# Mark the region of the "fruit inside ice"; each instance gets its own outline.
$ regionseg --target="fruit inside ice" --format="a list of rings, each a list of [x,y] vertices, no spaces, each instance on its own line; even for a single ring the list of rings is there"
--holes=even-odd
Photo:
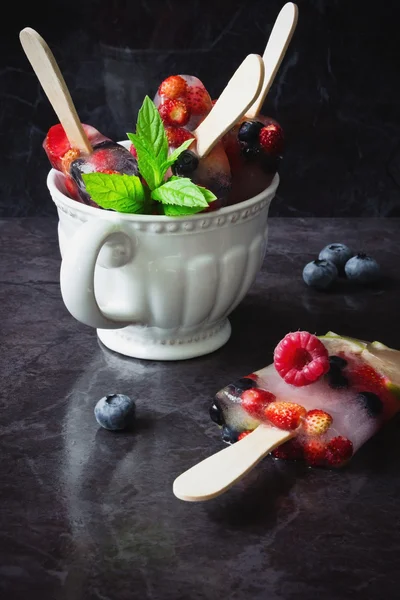
[[[283,130],[277,121],[269,117],[260,115],[255,119],[246,119],[245,117],[224,136],[222,141],[230,164],[232,177],[232,186],[228,201],[230,205],[253,197],[261,192],[269,186],[278,170],[284,148],[284,141]]]
[[[400,410],[400,351],[391,349],[378,342],[371,343],[360,340],[338,336],[331,332],[324,336],[317,338],[306,332],[296,332],[287,335],[275,349],[273,363],[227,386],[218,392],[210,409],[210,416],[221,428],[223,440],[229,443],[234,443],[257,427],[261,422],[293,432],[295,437],[271,452],[274,458],[303,459],[311,466],[342,467],[360,447],[381,428],[384,423]],[[308,355],[308,348],[313,349]]]
[[[174,150],[186,139],[193,137],[192,133],[208,114],[213,106],[211,98],[203,83],[196,77],[191,75],[172,75],[164,80],[160,85],[153,101],[157,107],[166,128],[170,151]],[[232,186],[231,169],[222,141],[218,142],[208,155],[198,160],[196,153],[196,142],[193,138],[193,145],[180,157],[175,165],[175,174],[189,177],[195,184],[205,187],[210,190],[217,196],[217,200],[211,204],[208,210],[215,210],[227,204],[229,194]]]
[[[79,150],[72,147],[61,124],[56,124],[50,128],[43,143],[43,145],[51,165],[65,175],[65,184],[67,195],[82,202],[96,206],[86,191],[82,177],[82,173],[90,173],[94,172],[105,173],[118,173],[130,175],[138,175],[137,161],[134,156],[125,148],[106,137],[93,127],[83,123],[83,128],[93,148],[91,155],[81,154]]]

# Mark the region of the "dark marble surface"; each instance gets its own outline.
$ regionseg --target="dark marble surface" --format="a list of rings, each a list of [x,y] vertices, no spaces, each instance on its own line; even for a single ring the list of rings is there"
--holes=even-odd
[[[400,219],[270,219],[270,238],[264,266],[250,292],[231,316],[233,335],[227,345],[211,355],[188,361],[167,363],[127,359],[100,346],[94,331],[74,320],[63,306],[59,286],[59,257],[56,221],[50,217],[0,220],[1,253],[0,258],[0,410],[0,502],[0,597],[5,600],[137,600],[249,600],[397,600],[400,581],[399,503],[400,491],[400,420],[396,418],[358,452],[346,469],[338,472],[304,468],[301,464],[266,459],[225,495],[205,503],[185,503],[173,497],[172,484],[176,476],[204,457],[222,448],[219,431],[207,415],[212,395],[230,381],[270,362],[273,348],[286,332],[300,328],[321,334],[330,330],[398,346]],[[344,283],[329,294],[309,290],[301,281],[302,266],[330,241],[343,241],[355,250],[364,248],[379,260],[386,276],[379,288],[357,291]],[[114,390],[137,398],[138,422],[132,433],[110,433],[98,427],[92,412],[97,399]]]
[[[249,52],[262,53],[275,19],[285,0],[190,0],[138,0],[134,2],[89,0],[72,4],[64,0],[54,0],[51,4],[41,1],[29,4],[22,11],[19,2],[8,5],[9,16],[0,40],[0,151],[1,179],[0,216],[56,215],[45,186],[48,163],[41,145],[49,127],[56,122],[55,115],[41,89],[19,43],[18,34],[23,27],[30,26],[42,34],[52,49],[68,84],[81,119],[90,123],[114,139],[126,139],[126,132],[133,131],[137,112],[145,94],[153,96],[161,80],[171,73],[188,72],[201,77],[214,98],[218,95],[235,69]],[[299,22],[292,42],[264,106],[264,112],[278,120],[285,129],[287,148],[281,171],[282,183],[271,210],[273,216],[400,216],[400,92],[398,38],[400,7],[398,0],[371,2],[364,0],[298,0]]]

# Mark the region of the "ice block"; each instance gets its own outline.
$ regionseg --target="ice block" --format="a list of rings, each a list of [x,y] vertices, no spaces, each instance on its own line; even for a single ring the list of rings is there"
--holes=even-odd
[[[154,99],[167,130],[171,151],[191,135],[194,139],[192,146],[182,154],[174,166],[174,174],[190,177],[194,183],[208,188],[217,196],[217,200],[211,204],[208,210],[215,210],[225,205],[232,186],[231,171],[228,158],[221,141],[223,136],[244,114],[252,104],[252,101],[244,111],[243,106],[249,102],[249,97],[254,94],[254,86],[257,79],[251,75],[262,67],[262,79],[264,75],[264,69],[260,57],[251,54],[241,65],[223,91],[217,104],[213,105],[210,97],[203,83],[196,77],[189,75],[172,75],[162,82]],[[261,88],[262,82],[258,89],[257,97]]]
[[[275,459],[301,460],[311,467],[339,468],[345,466],[357,450],[400,410],[400,351],[392,349],[378,342],[371,342],[340,336],[330,331],[320,338],[303,330],[287,334],[275,347],[272,363],[226,386],[218,392],[210,408],[211,419],[220,427],[223,439],[229,446],[181,475],[174,484],[174,491],[178,497],[187,500],[204,500],[217,496],[231,486],[270,452]]]
[[[98,172],[111,173],[124,173],[130,175],[138,175],[137,162],[127,149],[117,144],[89,125],[82,125],[63,77],[50,48],[39,34],[31,28],[25,28],[20,33],[20,40],[23,48],[51,104],[59,119],[60,123],[50,128],[43,143],[44,148],[52,166],[64,173],[66,190],[70,196],[86,203],[94,204],[87,193],[82,178],[82,173]]]

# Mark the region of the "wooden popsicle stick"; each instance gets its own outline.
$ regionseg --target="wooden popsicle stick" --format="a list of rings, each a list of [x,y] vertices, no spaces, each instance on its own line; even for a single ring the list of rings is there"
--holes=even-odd
[[[187,501],[205,501],[216,497],[226,491],[244,476],[265,456],[275,448],[295,436],[293,431],[286,431],[261,423],[256,429],[241,440],[205,459],[176,478],[173,484],[173,493],[179,499]]]
[[[250,53],[235,72],[208,115],[202,122],[193,132],[197,140],[197,153],[200,158],[208,154],[215,145],[232,126],[243,116],[259,94],[263,83],[265,67],[262,58],[258,55]]]
[[[268,92],[274,80],[280,65],[284,57],[296,27],[298,18],[298,8],[294,3],[288,2],[281,10],[276,20],[267,43],[263,56],[265,71],[264,82],[260,94],[254,103],[246,113],[246,117],[250,118],[254,118],[259,114]]]
[[[55,59],[50,49],[45,41],[36,31],[31,28],[27,27],[20,32],[20,42],[31,65],[59,120],[64,129],[70,144],[84,153],[91,153],[92,149],[91,145],[85,133],[77,113],[67,86]]]

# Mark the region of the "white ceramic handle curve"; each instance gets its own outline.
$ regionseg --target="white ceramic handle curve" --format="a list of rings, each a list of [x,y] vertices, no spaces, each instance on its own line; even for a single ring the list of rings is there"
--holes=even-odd
[[[97,258],[101,249],[109,236],[114,233],[124,233],[128,236],[121,223],[99,219],[88,221],[81,226],[72,238],[68,240],[66,249],[63,254],[60,272],[60,280],[61,292],[65,306],[72,315],[79,321],[91,327],[105,329],[115,329],[122,328],[133,323],[114,320],[104,315],[100,309],[95,297],[94,282],[94,274]]]

